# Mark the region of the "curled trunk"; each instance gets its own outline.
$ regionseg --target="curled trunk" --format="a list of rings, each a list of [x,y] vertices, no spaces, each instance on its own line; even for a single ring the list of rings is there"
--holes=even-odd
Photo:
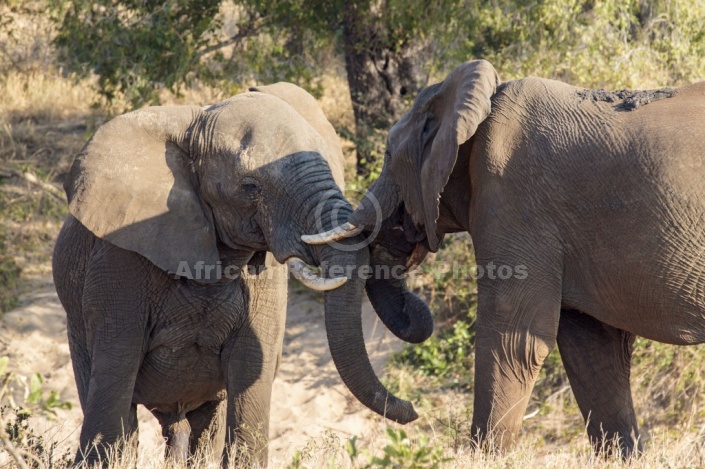
[[[402,400],[393,395],[384,387],[375,374],[368,357],[363,336],[361,314],[361,305],[365,280],[358,272],[359,267],[368,265],[369,257],[367,248],[354,251],[341,251],[329,246],[322,246],[317,249],[320,262],[328,269],[342,267],[348,272],[350,279],[342,286],[325,294],[325,323],[330,351],[337,370],[345,384],[357,399],[370,409],[389,419],[402,424],[415,420],[418,416],[410,402]],[[358,240],[352,237],[351,242]]]
[[[313,246],[301,243],[291,243],[291,238],[282,234],[280,240],[283,247],[288,244],[282,257],[295,255],[323,267],[323,277],[336,277],[345,276],[349,279],[338,288],[325,292],[325,323],[330,352],[341,379],[356,398],[366,406],[377,413],[398,423],[407,423],[419,417],[410,402],[398,399],[385,388],[374,373],[366,351],[362,327],[361,308],[366,278],[359,273],[359,268],[369,264],[369,250],[361,236],[352,236],[338,244]],[[352,208],[339,191],[324,201],[325,206],[320,207],[320,200],[313,191],[321,191],[321,185],[307,184],[301,186],[310,188],[310,192],[305,190],[291,196],[300,213],[310,214],[310,218],[302,221],[302,229],[312,233],[317,226],[329,230],[344,223],[350,216]]]
[[[385,248],[376,244],[372,249],[371,264],[373,270],[372,277],[366,282],[366,292],[371,303],[380,318],[387,328],[400,339],[412,343],[420,343],[429,338],[433,332],[434,322],[430,311],[427,305],[413,293],[408,290],[406,284],[406,259],[402,257],[395,257]]]

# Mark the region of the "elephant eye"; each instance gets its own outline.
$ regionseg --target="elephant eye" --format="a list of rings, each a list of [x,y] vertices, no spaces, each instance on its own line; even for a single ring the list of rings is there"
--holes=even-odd
[[[242,182],[240,187],[242,191],[250,195],[254,195],[260,192],[260,187],[259,183],[255,180],[251,178],[245,178]]]
[[[422,138],[424,139],[427,137],[431,130],[433,126],[434,121],[433,116],[429,116],[426,121],[423,128],[422,133]]]

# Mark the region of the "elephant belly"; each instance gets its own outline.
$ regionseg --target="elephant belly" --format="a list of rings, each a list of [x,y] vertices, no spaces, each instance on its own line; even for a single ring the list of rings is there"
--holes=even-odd
[[[219,353],[205,349],[196,344],[176,349],[165,346],[156,348],[148,352],[138,374],[133,398],[133,402],[144,405],[150,409],[165,412],[188,412],[208,401],[219,399],[219,395],[225,388]]]
[[[624,257],[615,257],[622,262],[597,265],[574,276],[570,275],[564,278],[563,307],[582,311],[609,325],[649,339],[672,344],[685,345],[705,342],[705,267],[694,261],[694,257],[682,257],[677,266],[657,253],[650,261],[630,262]]]

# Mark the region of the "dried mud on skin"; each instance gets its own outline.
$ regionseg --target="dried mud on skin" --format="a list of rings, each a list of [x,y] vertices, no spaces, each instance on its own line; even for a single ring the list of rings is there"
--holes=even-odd
[[[591,90],[581,90],[577,92],[577,96],[582,100],[590,100],[594,102],[600,102],[615,103],[614,110],[627,111],[632,111],[640,107],[653,102],[677,96],[678,90],[670,88],[662,88],[651,90],[628,90],[608,91],[603,89]]]

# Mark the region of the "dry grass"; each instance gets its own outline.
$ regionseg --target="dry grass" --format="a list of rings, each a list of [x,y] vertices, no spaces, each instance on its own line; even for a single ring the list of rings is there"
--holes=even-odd
[[[407,428],[408,438],[400,442],[393,442],[385,433],[382,424],[364,439],[356,438],[351,446],[351,439],[342,437],[331,431],[316,439],[312,439],[287,460],[270,461],[269,468],[345,468],[358,469],[372,467],[388,467],[416,469],[436,467],[453,468],[523,469],[537,467],[561,469],[642,469],[658,467],[669,468],[696,468],[705,467],[705,452],[702,433],[683,434],[677,437],[664,433],[657,434],[646,446],[645,453],[623,462],[620,458],[606,458],[594,455],[586,440],[569,445],[548,447],[537,445],[531,434],[524,434],[512,449],[504,453],[477,451],[466,445],[455,447],[445,433],[440,429],[430,433],[411,426]],[[129,445],[118,458],[113,450],[106,460],[108,469],[129,469],[137,467],[147,469],[179,469],[187,467],[165,458],[160,450],[139,450],[133,445]],[[60,469],[69,467],[73,454],[44,453],[33,459],[45,467]],[[220,462],[208,454],[208,449],[191,459],[192,467],[212,469],[220,468]],[[245,460],[230,463],[229,469],[257,468],[262,467]],[[7,454],[0,453],[0,466],[9,468],[17,467]]]
[[[5,239],[7,253],[15,258],[26,277],[43,271],[60,224],[65,214],[65,201],[62,196],[61,184],[73,158],[102,119],[90,107],[94,95],[87,83],[76,84],[74,80],[62,77],[54,70],[27,73],[12,71],[0,78],[0,160],[0,216],[3,220],[2,235]]]

